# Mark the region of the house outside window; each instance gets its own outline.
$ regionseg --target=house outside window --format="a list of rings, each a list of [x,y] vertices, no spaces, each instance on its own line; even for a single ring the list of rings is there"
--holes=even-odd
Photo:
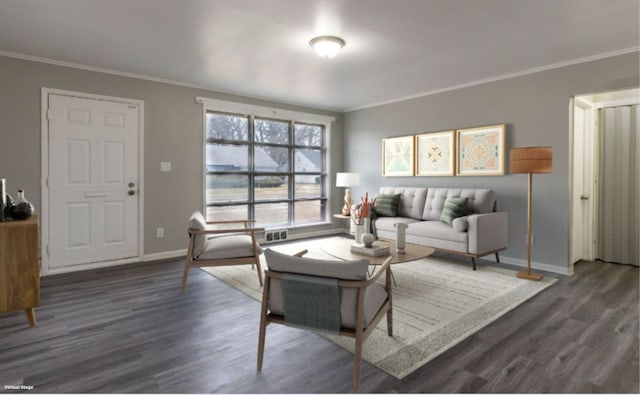
[[[304,114],[284,111],[257,111],[265,108],[256,106],[244,106],[233,102],[231,106],[215,105],[223,102],[204,99],[205,103],[204,121],[205,135],[205,199],[207,220],[233,220],[250,218],[256,220],[256,226],[272,228],[303,226],[328,222],[327,201],[328,154],[328,126],[315,119],[304,121]],[[231,112],[225,111],[229,109],[254,111]]]

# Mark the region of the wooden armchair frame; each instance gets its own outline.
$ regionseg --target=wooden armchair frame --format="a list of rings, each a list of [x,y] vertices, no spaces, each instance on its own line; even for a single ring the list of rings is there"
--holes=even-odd
[[[240,265],[247,264],[256,265],[258,277],[261,286],[263,285],[263,281],[260,262],[260,257],[261,251],[256,239],[256,233],[265,231],[265,228],[260,228],[250,227],[250,224],[255,223],[255,220],[228,220],[224,221],[207,221],[206,225],[219,225],[244,224],[244,228],[227,228],[200,230],[188,228],[189,238],[189,244],[186,259],[181,289],[181,293],[185,292],[189,271],[193,267],[204,267],[219,266]],[[196,236],[204,234],[220,234],[250,234],[253,246],[253,256],[247,257],[231,258],[209,259],[194,259],[193,252]]]
[[[338,288],[357,288],[356,319],[356,328],[340,328],[339,335],[355,338],[355,344],[353,374],[353,392],[359,392],[360,370],[363,343],[374,330],[386,313],[387,317],[387,330],[388,336],[393,336],[392,299],[391,277],[392,279],[391,264],[392,257],[388,257],[367,280],[339,280]],[[270,284],[271,279],[282,279],[282,272],[265,270],[265,283],[263,290],[259,335],[257,366],[258,371],[262,371],[263,358],[265,345],[266,327],[272,323],[285,325],[285,316],[268,312]],[[365,329],[363,320],[365,293],[368,286],[376,282],[383,272],[385,273],[385,288],[387,292],[387,298],[369,323]],[[301,257],[308,251],[304,250],[294,255]]]

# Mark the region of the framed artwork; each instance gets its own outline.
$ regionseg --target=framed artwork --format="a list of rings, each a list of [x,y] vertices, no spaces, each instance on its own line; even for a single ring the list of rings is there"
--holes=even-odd
[[[413,176],[414,168],[414,136],[407,136],[403,137],[382,139],[382,176]]]
[[[496,125],[457,130],[457,175],[463,176],[504,175],[505,127],[504,123],[500,125]]]
[[[451,176],[455,175],[455,131],[446,131],[442,132],[415,135],[416,155],[416,169],[415,174],[418,176]]]

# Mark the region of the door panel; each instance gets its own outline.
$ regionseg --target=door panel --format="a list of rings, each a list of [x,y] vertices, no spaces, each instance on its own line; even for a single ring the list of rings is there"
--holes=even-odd
[[[138,255],[138,194],[128,195],[129,189],[136,191],[138,168],[138,107],[133,105],[108,101],[50,94],[49,101],[49,259],[51,268],[134,257]],[[129,188],[131,182],[135,187]]]

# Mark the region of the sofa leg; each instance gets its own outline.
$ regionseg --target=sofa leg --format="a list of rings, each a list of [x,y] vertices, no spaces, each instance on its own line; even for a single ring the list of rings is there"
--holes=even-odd
[[[474,257],[471,257],[473,268],[474,272],[476,269],[476,262]]]
[[[498,254],[496,251],[495,256],[497,263],[500,263],[499,252]]]

